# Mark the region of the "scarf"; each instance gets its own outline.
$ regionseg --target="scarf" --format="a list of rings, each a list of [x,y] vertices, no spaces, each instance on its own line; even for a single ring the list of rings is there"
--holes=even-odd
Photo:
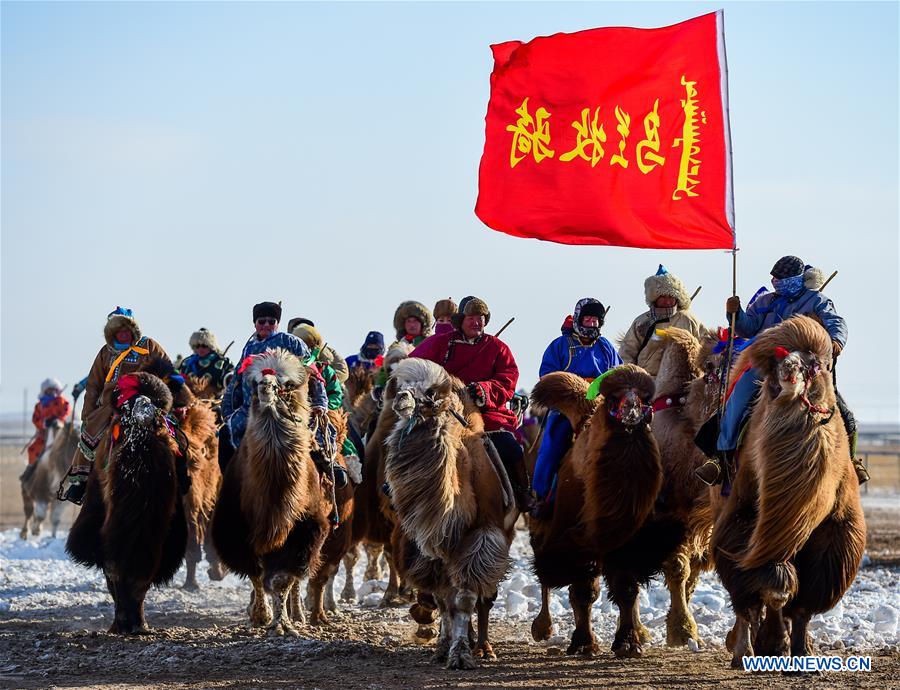
[[[655,321],[661,319],[670,319],[677,313],[678,309],[677,305],[669,308],[661,308],[653,306],[650,307],[649,311],[651,318]]]
[[[772,284],[775,291],[779,296],[792,297],[800,293],[804,287],[804,274],[799,275],[786,278],[772,278]]]

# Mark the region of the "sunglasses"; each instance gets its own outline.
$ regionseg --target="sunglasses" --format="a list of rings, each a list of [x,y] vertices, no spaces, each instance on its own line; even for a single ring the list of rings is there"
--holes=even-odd
[[[273,318],[259,318],[254,322],[258,325],[270,325],[274,326],[279,322]]]

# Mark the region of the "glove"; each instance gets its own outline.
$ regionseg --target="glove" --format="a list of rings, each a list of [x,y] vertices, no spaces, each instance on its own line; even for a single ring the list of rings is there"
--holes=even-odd
[[[315,406],[317,407],[313,407],[311,411],[313,418],[327,418],[327,410],[325,407],[321,407]]]
[[[478,383],[471,383],[466,386],[466,390],[469,396],[478,407],[482,407],[486,404],[486,400]]]
[[[842,346],[837,340],[832,340],[833,356],[835,359],[841,354],[842,350]]]
[[[728,298],[726,302],[726,313],[729,314],[735,313],[739,313],[741,309],[741,304],[739,296],[733,296]]]
[[[86,386],[79,382],[73,386],[72,392],[73,398],[78,398],[85,390]]]

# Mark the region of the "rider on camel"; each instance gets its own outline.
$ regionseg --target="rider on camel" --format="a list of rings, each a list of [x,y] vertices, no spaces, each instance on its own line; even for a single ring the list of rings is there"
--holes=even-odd
[[[33,439],[27,448],[28,456],[28,466],[20,478],[23,482],[27,480],[36,468],[37,462],[45,450],[50,429],[59,430],[65,422],[70,410],[70,405],[68,401],[62,394],[62,386],[58,380],[51,378],[42,381],[39,399],[34,408],[32,418],[32,422],[36,430]]]
[[[182,361],[177,368],[180,374],[193,377],[201,381],[205,380],[214,393],[214,397],[221,396],[234,368],[232,362],[224,356],[213,333],[205,328],[201,328],[190,336],[189,343],[193,353]]]

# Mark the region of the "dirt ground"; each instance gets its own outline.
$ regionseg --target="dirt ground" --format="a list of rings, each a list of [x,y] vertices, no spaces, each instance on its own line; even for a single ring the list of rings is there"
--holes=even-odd
[[[649,645],[641,660],[616,660],[608,650],[609,640],[600,639],[605,651],[596,659],[566,657],[558,647],[548,648],[531,643],[527,624],[492,623],[497,661],[485,663],[475,671],[447,671],[430,661],[431,649],[411,641],[409,624],[402,612],[365,609],[335,616],[327,627],[303,626],[301,639],[269,639],[248,627],[240,610],[228,615],[188,616],[147,610],[152,634],[137,638],[124,638],[102,632],[95,607],[77,606],[41,611],[25,619],[9,613],[0,614],[0,688],[315,688],[345,690],[360,688],[403,690],[454,687],[485,688],[713,687],[770,688],[773,684],[795,688],[900,687],[900,659],[895,647],[872,651],[872,673],[830,673],[814,676],[788,677],[777,674],[747,674],[729,669],[730,654],[720,647],[720,639],[698,653]],[[900,564],[900,523],[895,499],[866,499],[870,554],[873,564]],[[21,470],[21,460],[6,449],[2,458],[0,524],[5,527],[20,525],[21,506],[16,478]]]

